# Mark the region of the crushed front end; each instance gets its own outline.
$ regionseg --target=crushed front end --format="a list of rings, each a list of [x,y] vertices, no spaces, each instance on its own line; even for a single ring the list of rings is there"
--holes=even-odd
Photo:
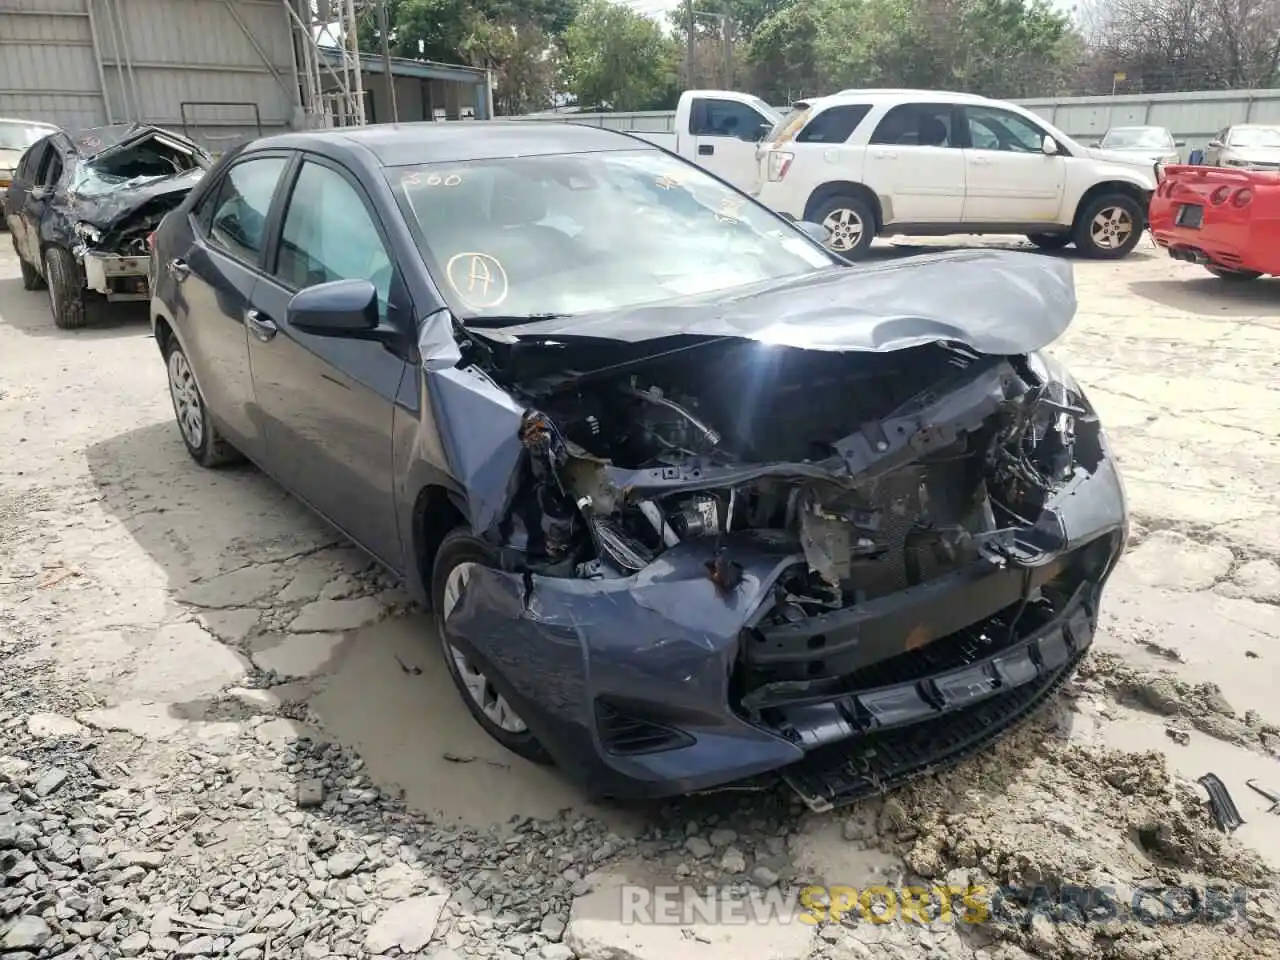
[[[988,744],[1041,704],[1064,682],[1092,642],[1102,588],[1123,548],[1127,521],[1122,486],[1097,417],[1071,376],[1042,354],[992,356],[949,341],[884,352],[802,350],[731,338],[690,338],[665,346],[532,345],[431,380],[437,410],[469,414],[518,437],[522,456],[510,482],[472,500],[471,524],[501,547],[501,568],[477,572],[445,625],[503,684],[505,694],[560,765],[598,794],[655,796],[764,784],[781,775],[815,810],[846,803],[952,762]],[[515,454],[488,449],[471,476],[505,477]],[[444,437],[452,463],[463,464],[480,438]]]

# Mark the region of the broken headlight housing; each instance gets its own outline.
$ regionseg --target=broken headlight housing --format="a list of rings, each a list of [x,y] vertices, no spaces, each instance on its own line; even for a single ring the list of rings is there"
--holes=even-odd
[[[75,234],[80,238],[89,242],[96,243],[100,241],[102,235],[100,229],[89,223],[81,221],[76,223],[74,227]]]

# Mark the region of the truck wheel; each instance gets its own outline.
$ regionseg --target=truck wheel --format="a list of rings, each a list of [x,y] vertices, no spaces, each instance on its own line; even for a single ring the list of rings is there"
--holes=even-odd
[[[56,326],[61,329],[75,329],[83,327],[86,322],[86,294],[74,260],[70,252],[63,247],[51,246],[44,253],[45,274],[53,318]]]
[[[437,552],[433,567],[431,589],[432,608],[445,665],[468,710],[479,725],[496,741],[512,752],[534,763],[550,764],[551,757],[503,696],[496,689],[480,667],[473,662],[465,651],[451,642],[444,628],[447,617],[457,605],[473,569],[493,564],[493,552],[487,543],[473,536],[468,528],[461,526],[447,534]]]
[[[208,411],[184,351],[175,336],[171,336],[166,346],[165,357],[171,398],[176,418],[184,444],[192,458],[203,467],[212,468],[235,462],[243,458],[239,452],[221,437],[208,415]]]
[[[1210,266],[1205,268],[1213,275],[1225,281],[1232,282],[1242,282],[1256,280],[1263,275],[1259,272],[1244,270],[1231,270]]]
[[[1079,214],[1073,235],[1076,247],[1084,255],[1099,259],[1118,259],[1130,253],[1141,238],[1145,223],[1143,209],[1137,200],[1123,192],[1098,196],[1088,203]]]
[[[21,272],[23,290],[32,291],[41,289],[44,285],[44,281],[35,267],[29,264],[19,256],[19,261]]]
[[[825,245],[834,252],[848,259],[858,259],[865,255],[871,244],[876,232],[876,219],[873,210],[865,200],[854,195],[838,195],[823,202],[816,210],[813,220],[827,228],[829,235]]]
[[[1071,241],[1071,236],[1068,234],[1028,234],[1027,239],[1036,246],[1042,249],[1049,250],[1057,250],[1066,247]]]

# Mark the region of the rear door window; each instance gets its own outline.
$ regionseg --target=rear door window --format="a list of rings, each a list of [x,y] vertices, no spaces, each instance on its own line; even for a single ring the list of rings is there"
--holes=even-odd
[[[957,131],[953,129],[955,109],[952,104],[920,103],[895,105],[881,120],[871,138],[870,142],[875,145],[954,147],[958,145]]]
[[[288,161],[283,157],[272,156],[246,160],[231,166],[217,191],[217,197],[209,222],[209,240],[235,256],[255,266],[259,264],[264,246],[266,221],[278,183]]]
[[[830,107],[815,116],[796,136],[796,142],[831,143],[845,143],[870,111],[870,105],[839,105]]]

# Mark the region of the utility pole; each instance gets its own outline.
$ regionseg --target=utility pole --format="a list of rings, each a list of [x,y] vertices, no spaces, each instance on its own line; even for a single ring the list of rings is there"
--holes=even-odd
[[[726,15],[721,19],[724,50],[725,76],[725,89],[732,89],[734,85],[733,72],[733,24],[731,19]]]
[[[388,0],[379,0],[378,13],[383,58],[384,76],[388,92],[392,119],[392,123],[398,123],[398,110],[394,76],[392,67],[389,44],[389,29]]]
[[[691,89],[695,87],[693,74],[694,56],[694,34],[695,24],[693,4],[693,0],[685,0],[687,40],[686,47],[686,88]]]

